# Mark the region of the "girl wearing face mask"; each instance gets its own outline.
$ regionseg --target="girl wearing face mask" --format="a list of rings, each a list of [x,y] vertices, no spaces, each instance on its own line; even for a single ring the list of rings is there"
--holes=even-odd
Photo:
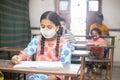
[[[104,39],[100,37],[101,35],[101,30],[97,28],[93,28],[91,31],[91,38],[88,42],[93,44],[97,46],[102,45],[107,45],[107,43]],[[97,47],[95,48],[90,48],[92,54],[96,56],[96,57],[100,57],[98,56],[103,57],[104,55],[104,48],[101,48]]]
[[[87,48],[91,51],[90,56],[90,58],[104,58],[104,48],[98,47],[97,46],[103,45],[106,46],[107,44],[107,43],[104,39],[100,37],[101,35],[101,30],[97,28],[93,28],[90,33],[91,33],[90,36],[91,34],[91,39],[87,42],[91,44],[91,43],[96,46],[96,47],[92,47],[88,46]],[[88,63],[88,67],[87,68],[89,72],[87,73],[91,74],[90,77],[93,78],[94,78],[96,73],[100,73],[101,68],[100,70],[101,66],[102,68],[102,63],[93,62],[91,63],[92,62]]]
[[[31,56],[34,54],[36,54],[35,59],[37,61],[60,61],[64,64],[70,64],[71,62],[71,46],[69,42],[60,36],[62,35],[60,22],[59,19],[59,17],[55,12],[51,11],[45,11],[47,12],[43,13],[40,19],[40,26],[41,24],[40,29],[41,35],[34,37],[28,45],[24,50],[25,51],[21,51],[19,55],[16,55],[12,57],[12,61],[14,64],[18,64],[19,63],[23,60],[31,60]],[[55,75],[43,74],[34,74],[29,77],[29,80],[64,80],[64,76]]]

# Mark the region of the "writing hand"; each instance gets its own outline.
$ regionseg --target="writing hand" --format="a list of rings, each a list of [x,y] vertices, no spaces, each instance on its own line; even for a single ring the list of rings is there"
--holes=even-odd
[[[55,75],[52,75],[50,76],[45,80],[57,80],[57,79]]]
[[[11,61],[12,61],[13,64],[17,64],[21,62],[22,60],[22,58],[18,55],[14,55],[16,56],[13,56]]]

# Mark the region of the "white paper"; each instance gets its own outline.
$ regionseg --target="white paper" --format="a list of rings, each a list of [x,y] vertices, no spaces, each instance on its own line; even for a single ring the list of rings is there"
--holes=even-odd
[[[86,47],[87,44],[75,44],[72,46],[75,46],[78,47],[76,46],[81,47]]]
[[[22,61],[21,63],[14,65],[14,68],[63,68],[63,67],[62,63],[58,61],[54,62],[42,61]]]

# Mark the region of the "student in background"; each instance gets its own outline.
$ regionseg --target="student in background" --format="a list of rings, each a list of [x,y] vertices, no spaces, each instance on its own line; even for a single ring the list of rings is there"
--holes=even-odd
[[[98,47],[97,46],[103,45],[102,46],[104,45],[105,47],[107,44],[106,40],[104,40],[104,39],[100,37],[102,35],[101,30],[97,28],[93,28],[90,33],[91,37],[91,39],[87,42],[89,43],[96,46],[96,47],[93,47],[88,46],[87,48],[91,51],[90,54],[90,58],[97,58],[95,59],[100,58],[104,58],[104,48]],[[100,63],[95,62],[91,63],[91,61],[89,65],[88,63],[88,70],[89,74],[91,77],[92,79],[94,75],[92,74],[100,73],[100,69],[102,66],[102,64]]]
[[[105,45],[107,45],[107,41],[100,37],[102,35],[101,30],[97,28],[93,28],[90,33],[91,37],[91,39],[87,42],[90,43],[91,43],[96,46],[103,45],[107,46]],[[90,48],[91,52],[93,55],[93,56],[98,57],[104,57],[104,48],[101,48],[97,47],[95,48]]]
[[[42,14],[40,21],[41,27],[40,26],[41,35],[34,37],[32,40],[24,50],[25,51],[21,51],[19,55],[16,55],[12,57],[12,63],[17,64],[24,60],[29,60],[27,61],[31,60],[31,56],[35,54],[36,54],[35,60],[38,61],[60,61],[64,64],[70,64],[71,62],[71,44],[65,39],[61,37],[61,27],[59,19],[59,16],[54,12],[50,11],[46,11],[46,12]],[[55,75],[43,74],[34,74],[29,77],[29,80],[64,80],[64,76]]]
[[[108,36],[109,35],[108,28],[107,26],[103,24],[104,17],[102,13],[98,12],[96,15],[96,23],[92,24],[90,27],[89,33],[93,28],[99,28],[101,30],[102,34],[103,35],[107,35]]]
[[[62,32],[63,35],[68,33],[68,29],[66,27],[66,20],[64,18],[60,17],[60,23],[63,31]]]
[[[70,43],[74,44],[76,42],[74,38],[74,36],[71,31],[67,29],[66,24],[66,20],[64,18],[60,17],[60,23],[62,27],[62,37],[63,37],[68,40],[70,41]]]
[[[62,29],[62,35],[68,34],[72,34],[70,30],[67,29],[66,20],[64,18],[60,17],[60,22]]]

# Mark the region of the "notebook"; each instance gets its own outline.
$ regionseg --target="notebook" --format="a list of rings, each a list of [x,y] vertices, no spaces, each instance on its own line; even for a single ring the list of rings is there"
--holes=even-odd
[[[54,62],[44,61],[22,61],[21,63],[14,65],[14,68],[63,68],[63,66],[61,62],[59,61]]]

